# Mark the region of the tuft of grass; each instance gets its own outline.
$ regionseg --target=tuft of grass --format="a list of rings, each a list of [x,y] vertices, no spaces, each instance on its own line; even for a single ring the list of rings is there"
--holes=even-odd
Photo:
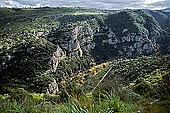
[[[126,103],[122,101],[121,100],[119,96],[112,92],[113,93],[104,93],[106,94],[101,93],[100,92],[98,97],[93,96],[92,93],[82,94],[78,96],[76,95],[70,95],[66,102],[62,103],[53,103],[49,101],[46,100],[40,101],[41,99],[39,101],[35,100],[39,98],[38,94],[34,94],[34,97],[31,98],[26,96],[21,96],[23,97],[19,100],[9,97],[11,96],[6,96],[6,98],[1,98],[0,101],[0,112],[5,113],[10,113],[8,112],[17,113],[55,113],[53,112],[62,113],[96,113],[103,112],[107,113],[112,112],[129,112],[133,111],[134,107],[136,107],[134,104],[130,103]],[[43,94],[39,95],[42,96],[42,95]],[[35,95],[36,97],[36,99],[35,99]]]

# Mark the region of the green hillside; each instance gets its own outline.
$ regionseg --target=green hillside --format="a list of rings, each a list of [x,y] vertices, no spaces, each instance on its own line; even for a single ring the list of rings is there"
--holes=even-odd
[[[169,106],[170,102],[169,91],[170,81],[169,77],[170,67],[170,60],[169,56],[170,48],[170,44],[169,21],[168,12],[162,11],[140,10],[119,10],[121,11],[77,8],[69,8],[63,7],[59,8],[42,7],[44,8],[0,8],[0,97],[0,112],[20,112],[49,112],[88,113],[110,113],[119,112],[134,113],[138,112],[143,113],[168,113],[170,110]]]

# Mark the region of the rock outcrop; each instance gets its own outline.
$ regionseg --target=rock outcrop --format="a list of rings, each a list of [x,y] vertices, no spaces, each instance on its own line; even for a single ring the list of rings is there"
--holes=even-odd
[[[168,30],[169,24],[165,25],[164,24],[169,21],[169,13],[158,11],[139,10],[107,11],[101,11],[103,14],[89,15],[75,15],[68,12],[61,14],[57,11],[60,9],[50,8],[45,10],[33,9],[37,11],[29,12],[23,10],[33,16],[25,15],[21,9],[17,12],[12,9],[8,9],[11,14],[7,15],[2,16],[0,26],[0,70],[1,80],[0,84],[8,83],[11,82],[17,84],[22,84],[25,88],[30,89],[37,90],[37,92],[43,92],[48,90],[48,93],[56,93],[58,89],[57,83],[68,78],[79,71],[83,71],[90,67],[90,62],[101,62],[107,60],[111,60],[115,58],[130,57],[136,57],[144,55],[153,55],[159,53],[167,54],[170,53],[170,35]],[[48,13],[49,9],[54,13]],[[70,9],[73,13],[76,10]],[[10,15],[16,15],[16,18]],[[23,20],[22,17],[26,17]],[[159,20],[163,18],[163,21]],[[20,15],[15,14],[19,13]]]
[[[50,94],[57,94],[59,91],[58,84],[55,79],[52,80],[54,81],[50,83],[48,89],[47,87],[47,92],[45,93]]]
[[[49,63],[51,67],[50,70],[52,72],[56,72],[58,64],[59,64],[61,60],[63,60],[66,56],[65,52],[58,46],[58,47],[56,51],[57,52],[54,52],[52,57]]]

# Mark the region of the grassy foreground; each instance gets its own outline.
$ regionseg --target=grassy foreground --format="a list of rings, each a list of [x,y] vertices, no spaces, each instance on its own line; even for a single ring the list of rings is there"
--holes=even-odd
[[[32,95],[25,93],[23,89],[20,89],[20,94],[18,93],[16,97],[11,97],[8,95],[1,96],[0,103],[0,112],[3,113],[104,113],[123,112],[133,112],[133,110],[136,110],[137,106],[138,105],[133,104],[130,102],[125,102],[121,101],[119,96],[113,93],[113,92],[109,94],[104,94],[100,93],[98,96],[94,96],[90,93],[86,94],[70,96],[70,98],[66,98],[68,99],[62,102],[58,103],[55,102],[59,99],[57,96],[49,96],[41,94],[32,94]]]

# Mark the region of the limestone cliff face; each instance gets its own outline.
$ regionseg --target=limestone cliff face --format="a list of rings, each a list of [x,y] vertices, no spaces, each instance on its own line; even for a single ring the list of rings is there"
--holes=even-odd
[[[74,30],[75,38],[76,36],[79,41],[81,48],[82,48],[89,51],[93,49],[94,49],[95,45],[95,43],[93,43],[93,40],[95,32],[91,27],[90,25],[86,26],[77,26]]]
[[[102,44],[107,46],[108,45],[112,45],[113,47],[113,49],[117,49],[119,50],[118,55],[125,56],[129,57],[137,55],[144,55],[142,54],[148,55],[154,53],[158,51],[157,49],[157,45],[156,43],[158,39],[154,38],[154,35],[153,37],[151,36],[152,39],[149,39],[148,35],[136,34],[137,33],[126,34],[125,36],[121,37],[117,37],[114,32],[110,31],[106,38],[102,42]],[[159,38],[160,38],[158,34],[156,37]]]
[[[48,86],[46,93],[49,94],[57,94],[59,91],[58,84],[54,78],[53,80]]]
[[[50,61],[49,60],[50,67],[51,65],[50,71],[52,72],[56,72],[58,64],[59,64],[61,60],[63,60],[66,56],[65,52],[58,46],[57,50],[55,51],[57,52],[54,52],[52,57]]]
[[[65,29],[60,29],[53,32],[49,35],[48,40],[55,44],[58,44],[62,49],[66,51],[66,56],[69,57],[82,57],[83,55],[83,50],[90,51],[95,48],[95,42],[93,41],[94,39],[94,35],[96,31],[95,31],[96,29],[93,30],[90,25],[86,24],[88,25],[80,25],[70,26],[73,28],[70,28],[64,25]]]
[[[162,53],[166,54],[170,53],[170,35],[167,29],[168,25],[163,25],[168,22],[169,17],[165,18],[159,18],[162,14],[155,12],[143,10],[133,10],[131,11],[114,11],[106,12],[101,15],[84,15],[58,14],[54,15],[56,11],[50,15],[49,12],[44,12],[48,14],[42,17],[43,14],[40,15],[34,12],[37,17],[30,20],[30,17],[25,20],[19,19],[16,22],[12,16],[8,17],[8,15],[4,18],[13,18],[10,20],[13,24],[2,22],[0,27],[2,31],[0,31],[0,74],[1,84],[9,82],[23,84],[28,88],[37,90],[40,92],[46,91],[49,93],[55,93],[58,88],[57,82],[59,82],[64,79],[79,71],[83,71],[90,67],[90,62],[97,61],[95,62],[100,62],[104,60],[111,60],[115,58],[130,57],[137,57],[143,55],[153,55],[162,51]],[[25,16],[17,15],[17,18],[21,18]],[[23,80],[23,83],[18,82]]]
[[[128,12],[124,11],[126,12],[121,12],[111,15],[110,15],[106,18],[105,22],[100,28],[100,32],[96,33],[94,40],[96,46],[92,52],[92,53],[96,55],[98,60],[102,57],[102,59],[104,58],[108,59],[116,57],[135,57],[143,55],[152,55],[158,53],[164,45],[164,44],[159,42],[164,41],[169,41],[169,36],[165,36],[162,34],[168,34],[164,32],[163,31],[161,27],[160,27],[158,22],[150,15],[144,11],[140,11]]]
[[[110,59],[117,57],[135,57],[143,55],[152,55],[157,53],[161,50],[162,46],[161,41],[164,40],[168,40],[169,35],[165,37],[163,34],[166,34],[162,29],[158,22],[156,21],[154,17],[144,10],[138,10],[134,11],[127,11],[117,12],[114,14],[109,15],[104,18],[104,16],[102,22],[99,20],[95,21],[92,25],[87,22],[83,22],[78,24],[73,23],[68,25],[63,25],[58,29],[50,33],[49,37],[48,35],[48,40],[55,44],[58,44],[62,49],[66,51],[66,56],[71,57],[75,56],[76,57],[82,57],[84,53],[84,51],[91,53],[96,60],[96,61],[100,60],[105,59],[105,60]]]

